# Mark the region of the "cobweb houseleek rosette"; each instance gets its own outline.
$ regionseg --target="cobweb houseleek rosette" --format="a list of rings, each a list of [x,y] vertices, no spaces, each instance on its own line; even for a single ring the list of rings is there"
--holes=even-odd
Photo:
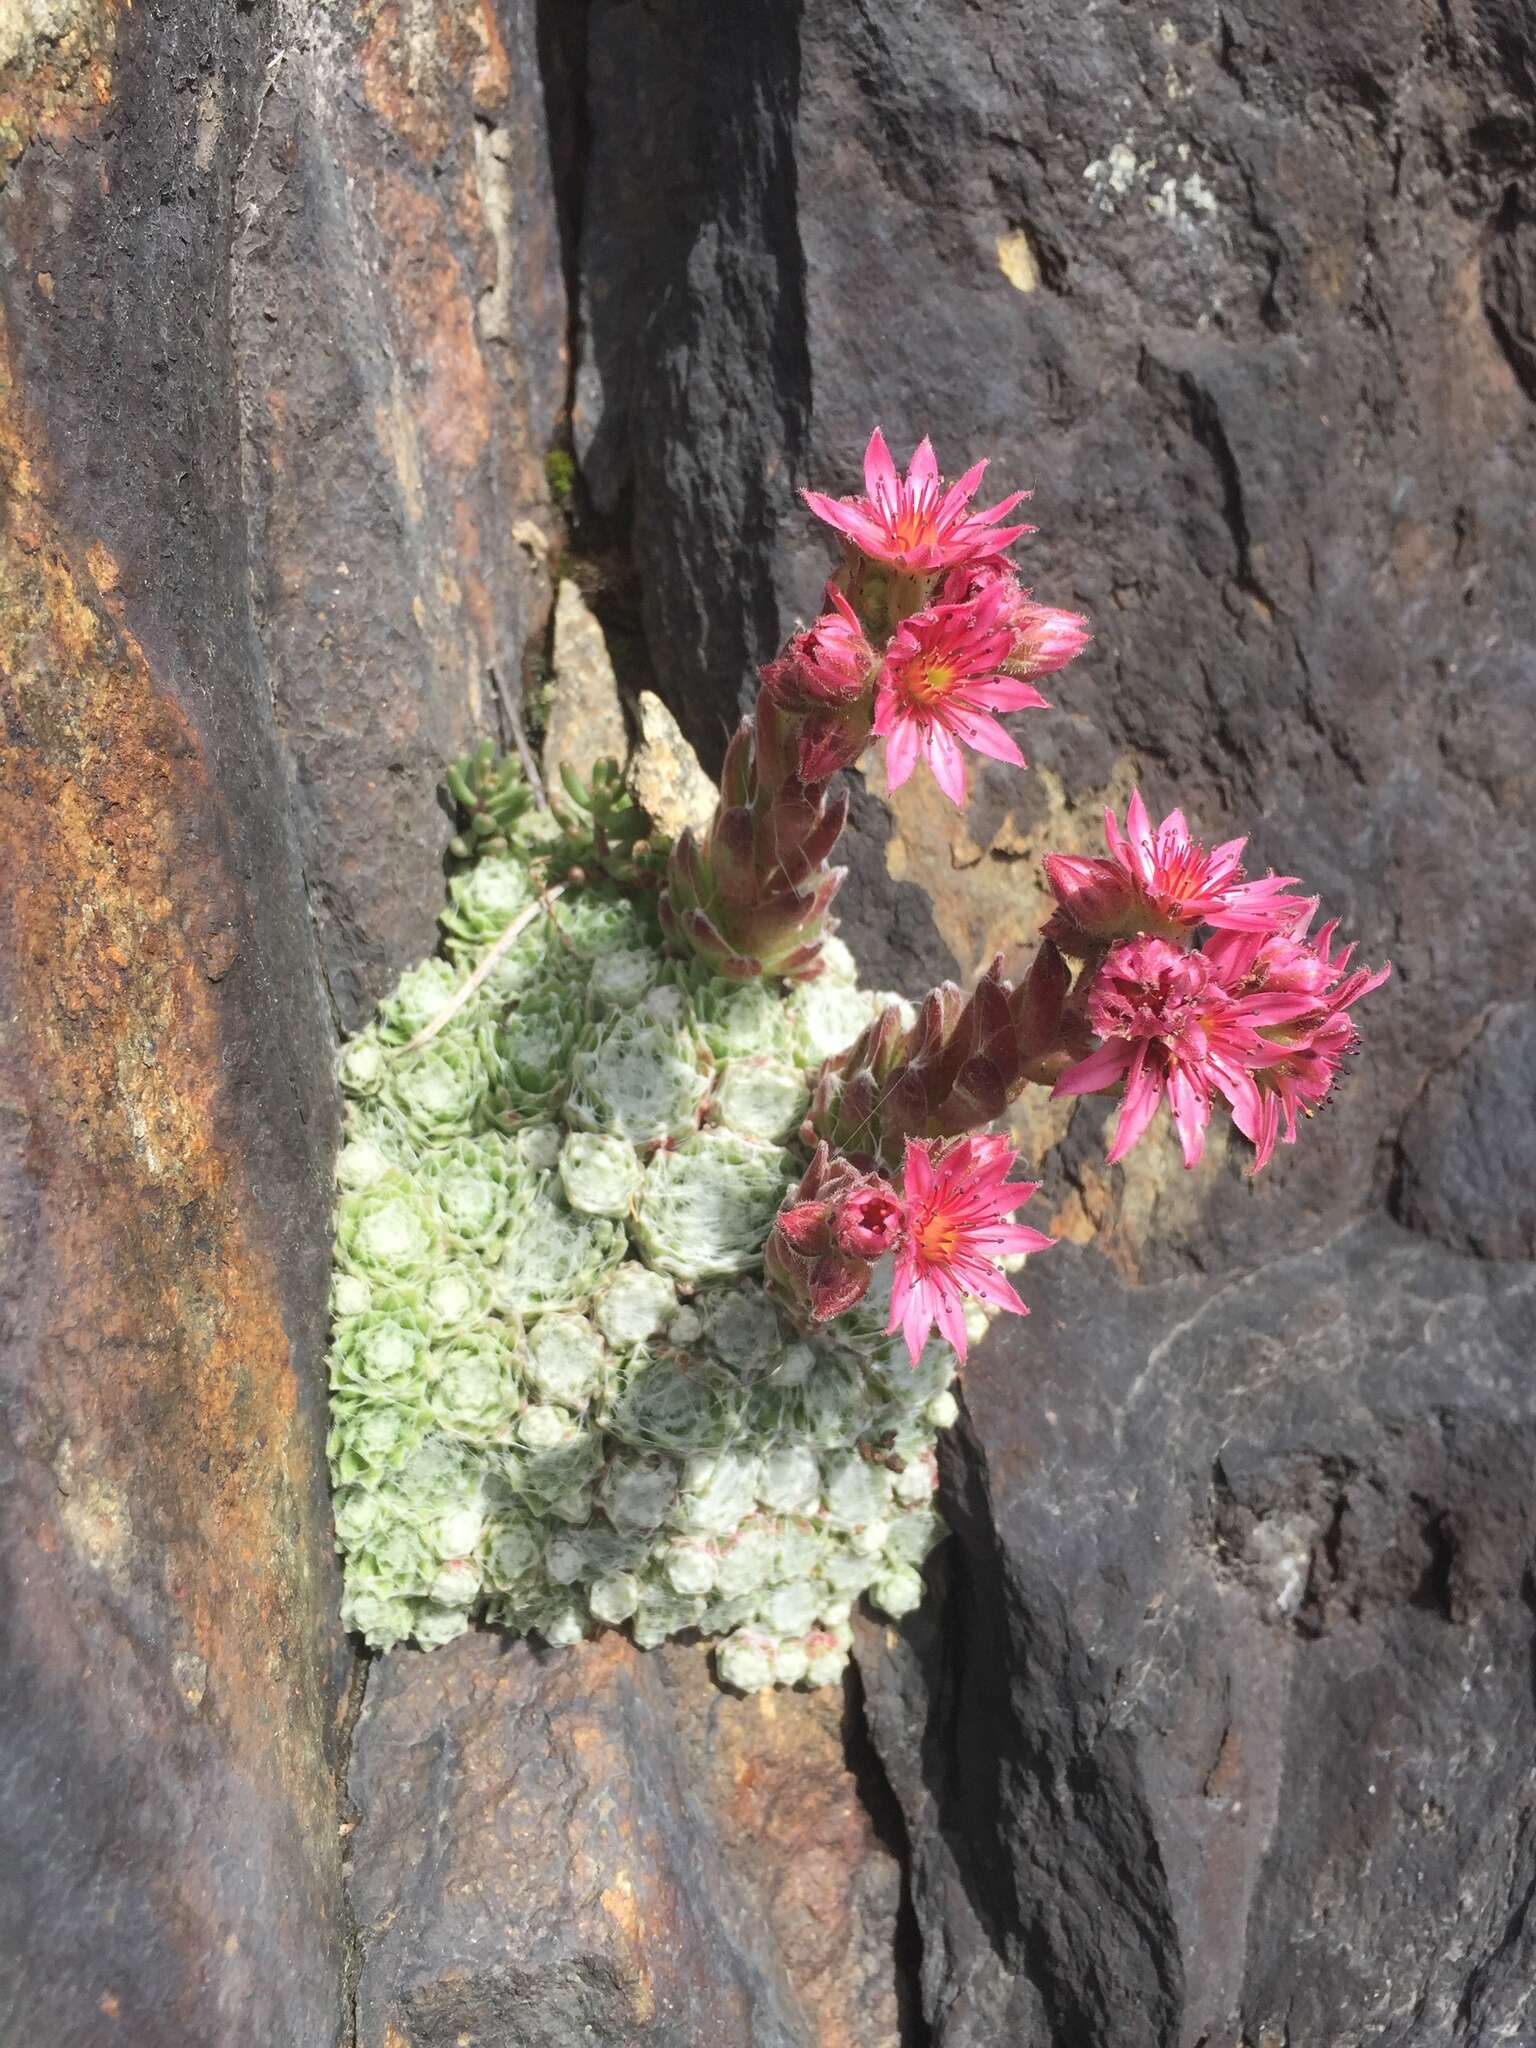
[[[735,984],[665,959],[653,934],[647,966],[606,973],[615,952],[571,950],[555,989],[477,991],[452,1024],[484,1061],[484,1078],[428,1133],[406,1096],[419,1069],[398,1050],[432,1019],[385,999],[399,1025],[378,1043],[386,1073],[354,1078],[339,1231],[333,1449],[339,1538],[347,1558],[347,1618],[375,1643],[445,1643],[479,1617],[567,1642],[599,1626],[625,1625],[642,1644],[698,1628],[720,1640],[722,1674],[833,1682],[842,1668],[851,1600],[882,1587],[895,1612],[912,1596],[911,1569],[941,1533],[920,1461],[921,1499],[869,1501],[870,1525],[850,1520],[846,1461],[874,1412],[907,1443],[933,1444],[930,1386],[916,1380],[896,1419],[886,1382],[865,1384],[853,1361],[801,1337],[763,1294],[759,1263],[767,1227],[794,1173],[775,1139],[810,1099],[809,1055],[870,1019],[875,1000],[852,989],[846,952],[834,947],[824,982]],[[577,889],[571,928],[644,953],[644,930]],[[411,984],[449,998],[463,985],[461,969]],[[562,1092],[548,1068],[564,1038],[572,1083]],[[528,1053],[553,1018],[543,1055]]]

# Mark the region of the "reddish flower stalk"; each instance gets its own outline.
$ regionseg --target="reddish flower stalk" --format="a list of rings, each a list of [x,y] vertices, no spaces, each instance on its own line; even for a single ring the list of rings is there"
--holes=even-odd
[[[949,982],[930,992],[909,1028],[899,1008],[889,1007],[844,1054],[823,1064],[803,1133],[806,1143],[826,1140],[834,1150],[894,1167],[901,1160],[905,1138],[955,1137],[994,1120],[1029,1080],[1048,1083],[1085,1044],[1081,1028],[1063,1010],[1071,977],[1057,949],[1045,941],[1023,982],[1013,987],[1002,976],[999,955],[968,997]]]
[[[1046,704],[1028,678],[1062,666],[1086,643],[1087,627],[1074,615],[1034,605],[1002,554],[1028,527],[998,523],[1021,499],[1018,492],[979,512],[970,506],[985,464],[945,487],[926,439],[901,478],[877,429],[866,452],[866,497],[839,501],[807,492],[810,508],[840,531],[850,552],[828,594],[829,609],[763,670],[758,705],[727,750],[719,808],[705,833],[684,832],[672,851],[659,909],[668,937],[724,976],[806,979],[818,973],[830,906],[844,876],[829,861],[846,816],[846,799],[831,790],[832,778],[857,760],[872,731],[886,739],[890,787],[906,780],[921,752],[953,801],[965,797],[962,745],[1021,766],[1024,756],[994,714]],[[947,602],[930,605],[942,580]]]
[[[1389,971],[1350,970],[1332,924],[1307,937],[1313,903],[1291,892],[1293,876],[1245,877],[1240,837],[1206,848],[1176,808],[1155,825],[1136,791],[1124,822],[1107,810],[1103,856],[1048,855],[1045,874],[1057,903],[1026,979],[1012,987],[995,961],[968,996],[950,983],[929,992],[910,1024],[904,1006],[889,1006],[844,1054],[823,1064],[801,1134],[812,1160],[764,1250],[769,1289],[806,1326],[840,1315],[865,1295],[875,1261],[894,1251],[892,1332],[900,1328],[915,1359],[933,1326],[965,1356],[964,1296],[1020,1312],[999,1261],[1050,1241],[1005,1219],[1033,1189],[1006,1180],[1016,1155],[1006,1139],[983,1130],[1030,1081],[1064,1096],[1115,1091],[1121,1100],[1108,1157],[1123,1160],[1166,1101],[1188,1167],[1198,1162],[1217,1102],[1255,1146],[1255,1171],[1327,1097],[1358,1036],[1349,1012]],[[672,853],[660,914],[674,941],[726,976],[814,976],[842,872],[829,864],[848,806],[834,779],[858,761],[871,736],[885,740],[888,787],[899,788],[922,758],[953,802],[966,798],[965,748],[1022,768],[1025,757],[998,715],[1047,706],[1035,682],[1071,662],[1090,639],[1080,615],[1034,602],[1005,554],[1028,527],[1002,524],[1023,494],[973,508],[984,464],[945,486],[926,439],[900,476],[878,430],[866,450],[864,496],[837,500],[807,491],[807,506],[840,534],[846,551],[821,616],[764,669],[757,707],[727,748],[718,811],[703,834],[683,833]]]
[[[764,691],[757,721],[744,720],[726,751],[718,810],[701,840],[685,829],[672,850],[659,910],[664,930],[719,974],[743,981],[767,974],[798,981],[818,974],[827,912],[846,874],[828,863],[846,820],[847,796],[824,781],[807,782],[787,765],[797,754],[794,731],[780,723],[788,716]]]

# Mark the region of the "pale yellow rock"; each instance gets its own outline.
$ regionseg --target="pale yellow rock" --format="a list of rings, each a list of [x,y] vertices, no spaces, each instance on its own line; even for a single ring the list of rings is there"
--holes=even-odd
[[[1031,293],[1039,287],[1041,275],[1038,260],[1028,233],[1021,231],[997,237],[996,243],[999,266],[1007,280],[1021,293]]]
[[[622,763],[628,753],[628,737],[613,666],[601,626],[573,581],[562,580],[557,589],[553,645],[554,686],[543,745],[543,768],[546,782],[558,789],[560,767],[567,766],[585,778],[597,760],[607,755]]]
[[[628,776],[633,793],[660,832],[675,839],[689,825],[698,833],[709,823],[717,802],[717,792],[670,712],[653,692],[642,691],[639,698],[640,740]]]

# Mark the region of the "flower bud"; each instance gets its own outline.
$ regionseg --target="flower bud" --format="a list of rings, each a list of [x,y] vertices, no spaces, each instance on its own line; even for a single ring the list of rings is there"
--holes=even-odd
[[[850,1309],[867,1291],[874,1261],[895,1244],[901,1228],[901,1208],[895,1189],[879,1175],[861,1173],[846,1159],[833,1159],[825,1143],[820,1144],[796,1193],[775,1219],[764,1256],[765,1276],[771,1293],[804,1325],[826,1322]]]

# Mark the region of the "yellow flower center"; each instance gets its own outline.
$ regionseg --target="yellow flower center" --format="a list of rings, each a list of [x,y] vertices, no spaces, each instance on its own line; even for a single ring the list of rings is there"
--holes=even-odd
[[[917,1230],[917,1244],[919,1255],[924,1261],[934,1265],[947,1266],[952,1262],[958,1247],[960,1234],[957,1225],[943,1213],[929,1213]]]
[[[926,709],[943,700],[954,686],[955,672],[952,664],[918,659],[908,665],[903,680],[908,701],[919,709]]]
[[[935,536],[934,524],[928,508],[916,505],[909,505],[902,508],[890,525],[890,531],[902,547],[908,548],[930,542]]]

